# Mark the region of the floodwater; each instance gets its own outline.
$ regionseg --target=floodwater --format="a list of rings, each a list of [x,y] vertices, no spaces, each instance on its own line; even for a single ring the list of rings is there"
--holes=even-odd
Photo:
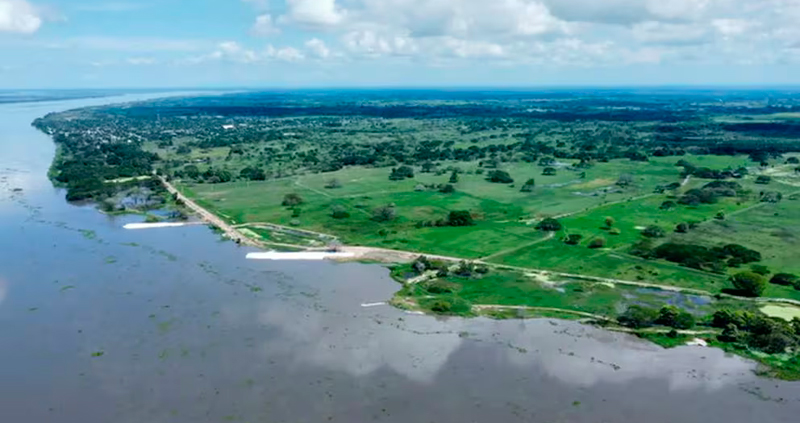
[[[0,422],[160,423],[165,422],[580,422],[794,422],[800,414],[800,384],[755,378],[752,364],[714,349],[692,347],[664,350],[631,337],[567,322],[547,320],[509,321],[446,319],[407,314],[387,306],[362,307],[387,300],[397,288],[384,268],[373,265],[245,260],[249,250],[221,240],[204,226],[130,231],[122,225],[138,221],[137,217],[109,218],[91,208],[67,204],[45,176],[55,149],[49,138],[28,125],[33,119],[51,111],[132,99],[128,97],[42,103],[0,105]]]

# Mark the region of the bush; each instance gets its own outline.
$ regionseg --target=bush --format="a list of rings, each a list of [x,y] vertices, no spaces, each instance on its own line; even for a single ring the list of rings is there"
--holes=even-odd
[[[396,217],[396,212],[395,208],[390,205],[386,205],[377,208],[373,210],[373,220],[379,222],[388,222],[394,220]]]
[[[767,284],[763,276],[753,272],[741,272],[731,276],[731,281],[734,286],[742,295],[750,297],[759,297],[764,291]]]
[[[689,225],[687,223],[683,223],[683,222],[676,225],[675,232],[680,233],[687,233],[689,229]]]
[[[659,312],[657,310],[637,305],[631,305],[623,314],[618,317],[618,321],[621,325],[635,329],[638,329],[652,326],[659,316]]]
[[[414,177],[414,169],[408,166],[404,165],[397,168],[393,168],[389,177],[390,180],[397,181],[405,179]]]
[[[340,205],[333,205],[331,208],[331,216],[336,219],[342,219],[349,218],[350,216],[349,212],[347,210],[344,206]]]
[[[653,225],[649,225],[642,231],[642,235],[649,238],[661,238],[666,235],[665,231],[660,227]]]
[[[674,306],[664,306],[659,311],[659,315],[655,322],[657,324],[674,328],[675,329],[681,329],[685,330],[690,329],[694,326],[695,322],[694,316],[691,314]]]
[[[751,267],[751,271],[757,274],[764,276],[768,276],[771,272],[766,266],[762,265],[752,265]]]
[[[450,194],[455,192],[455,188],[454,186],[450,184],[445,184],[447,185],[443,185],[439,190],[440,193],[446,194]]]
[[[555,168],[551,167],[548,167],[544,169],[542,175],[547,176],[553,176],[557,174],[557,172]]]
[[[754,183],[766,185],[771,183],[771,176],[761,175],[760,176],[759,175]]]
[[[558,220],[551,218],[546,218],[540,222],[536,225],[536,229],[543,231],[550,231],[554,232],[558,231],[562,229],[562,225]]]
[[[798,279],[796,275],[785,273],[777,273],[770,279],[770,283],[778,285],[788,286],[792,286]]]
[[[488,174],[487,178],[488,182],[497,183],[509,184],[514,182],[513,178],[505,171],[499,170],[493,170]]]
[[[595,238],[590,241],[588,248],[595,249],[604,248],[606,244],[606,240],[602,238]]]
[[[449,181],[450,184],[454,184],[459,182],[459,178],[458,173],[456,170],[453,170],[450,176]]]
[[[285,195],[283,200],[282,205],[286,207],[295,207],[300,205],[304,203],[303,198],[298,194],[294,193],[290,193]]]
[[[334,178],[333,178],[326,183],[325,188],[328,189],[335,189],[340,188],[343,186],[342,185],[338,179]]]
[[[658,207],[662,210],[670,210],[674,209],[676,205],[674,201],[669,201],[669,200],[662,203],[661,202],[661,207]]]
[[[535,186],[535,182],[532,178],[527,180],[523,186],[522,185],[521,192],[527,193],[532,192]]]
[[[582,235],[578,234],[570,234],[564,238],[564,242],[569,245],[578,245],[582,239],[583,237]]]
[[[615,219],[612,217],[605,217],[604,221],[606,229],[607,228],[611,228],[613,227],[615,223]]]
[[[621,234],[621,230],[618,228],[612,228],[609,230],[609,234],[612,235],[619,235]]]
[[[451,211],[448,216],[447,223],[450,226],[456,227],[473,226],[474,222],[470,212],[468,211]]]

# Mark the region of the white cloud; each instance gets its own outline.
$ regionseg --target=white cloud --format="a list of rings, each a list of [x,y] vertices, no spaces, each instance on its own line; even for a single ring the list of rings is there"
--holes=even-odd
[[[269,58],[273,58],[281,61],[292,62],[297,62],[305,59],[305,55],[297,49],[292,47],[288,47],[276,48],[271,45],[267,47],[265,54]]]
[[[28,34],[36,32],[42,26],[42,19],[38,10],[32,5],[24,0],[0,0],[0,33],[5,32]]]
[[[333,27],[343,22],[345,18],[346,11],[336,5],[336,0],[286,0],[287,14],[283,16],[283,20],[291,22],[304,27],[319,28]]]
[[[84,37],[79,37],[69,38],[55,42],[44,42],[42,45],[48,48],[55,49],[76,49],[122,51],[133,52],[183,52],[200,51],[208,48],[212,44],[206,41],[141,37],[129,37],[131,38],[119,37],[88,36]]]
[[[263,36],[274,35],[279,34],[281,31],[275,24],[273,17],[269,14],[259,15],[256,19],[256,21],[251,29],[251,34],[259,36]]]
[[[666,23],[653,21],[647,21],[633,26],[632,31],[635,39],[640,42],[646,44],[683,45],[702,44],[709,41],[710,33],[709,28],[699,25]]]
[[[145,66],[157,64],[157,60],[151,57],[133,57],[126,59],[126,63],[136,66]]]
[[[326,43],[319,39],[314,38],[305,42],[305,48],[315,57],[321,59],[325,59],[331,56],[331,52]]]
[[[79,4],[75,6],[75,10],[90,12],[127,12],[135,10],[139,10],[150,6],[142,2],[126,2],[121,1],[117,2],[105,2],[93,3]]]

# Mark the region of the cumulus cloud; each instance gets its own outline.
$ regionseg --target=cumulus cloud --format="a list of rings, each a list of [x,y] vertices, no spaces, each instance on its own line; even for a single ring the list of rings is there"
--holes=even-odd
[[[0,0],[0,33],[5,32],[27,34],[35,33],[42,25],[42,18],[39,11],[32,5],[24,0]]]
[[[275,35],[280,33],[281,31],[275,24],[273,17],[269,14],[264,14],[257,17],[256,21],[251,29],[251,34],[258,36],[262,36]]]
[[[331,56],[331,52],[326,43],[319,39],[315,38],[305,41],[305,47],[311,54],[313,56],[320,59],[325,59]]]
[[[271,58],[282,61],[289,62],[297,62],[305,59],[305,55],[297,49],[292,47],[286,47],[276,48],[270,44],[265,51],[266,57]]]
[[[318,28],[334,27],[344,21],[346,12],[336,4],[336,0],[286,0],[287,14],[283,16],[283,20],[305,27]]]

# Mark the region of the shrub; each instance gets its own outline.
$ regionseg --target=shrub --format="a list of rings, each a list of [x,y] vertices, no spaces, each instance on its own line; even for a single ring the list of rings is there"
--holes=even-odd
[[[694,326],[695,322],[694,316],[691,314],[674,306],[664,306],[659,311],[659,315],[655,322],[657,324],[683,330],[690,329]]]
[[[578,234],[570,234],[564,238],[564,242],[569,245],[578,245],[582,239],[583,237],[582,235]]]
[[[326,183],[325,188],[330,189],[334,189],[341,188],[342,186],[341,182],[337,179],[333,178]]]
[[[769,275],[771,272],[766,266],[762,265],[752,265],[751,267],[751,271],[755,273],[760,275],[765,276]]]
[[[470,212],[468,211],[451,211],[448,216],[447,223],[449,226],[458,227],[469,226],[473,226],[474,222]]]
[[[606,240],[603,238],[595,238],[590,241],[588,248],[595,249],[603,248],[606,244]]]
[[[453,170],[450,176],[449,181],[450,184],[454,184],[459,182],[459,178],[458,173],[456,170]]]
[[[540,222],[536,225],[536,229],[543,231],[550,231],[554,232],[562,229],[562,225],[558,220],[551,218],[546,218]]]
[[[551,167],[548,167],[543,170],[542,175],[547,176],[553,176],[557,174],[557,172],[555,168]]]
[[[514,182],[513,178],[505,171],[499,170],[493,170],[488,173],[487,180],[493,183],[498,183],[509,184]]]
[[[631,305],[625,312],[618,317],[618,320],[621,325],[635,329],[638,329],[652,326],[660,315],[657,310],[637,305]]]
[[[615,219],[612,217],[605,217],[604,221],[605,225],[606,228],[610,228],[614,226],[615,222]]]
[[[672,201],[665,201],[661,204],[660,209],[663,210],[670,210],[676,207],[676,203]]]
[[[675,232],[682,233],[687,233],[689,229],[689,225],[687,223],[683,223],[683,222],[676,225]]]
[[[609,234],[612,235],[619,235],[621,234],[621,230],[618,228],[612,228],[609,230]]]
[[[455,188],[453,185],[449,184],[444,184],[439,190],[440,193],[446,194],[450,194],[455,192]]]
[[[535,186],[535,182],[533,178],[529,179],[528,179],[522,187],[520,192],[532,192]]]
[[[340,205],[333,205],[331,208],[331,216],[336,219],[342,219],[349,218],[350,216],[349,212],[347,210],[344,206]]]
[[[373,220],[380,222],[388,222],[394,220],[396,217],[396,212],[395,208],[390,205],[386,205],[377,208],[373,210]]]
[[[649,238],[660,238],[666,235],[665,231],[661,228],[654,225],[649,225],[642,231],[642,235]]]
[[[303,198],[299,194],[295,193],[289,193],[284,196],[283,202],[282,200],[282,205],[286,207],[295,207],[304,203]]]
[[[731,276],[731,281],[734,286],[742,295],[750,297],[758,297],[762,294],[766,287],[766,282],[763,276],[753,272],[741,272]]]
[[[777,273],[770,279],[770,283],[778,285],[789,286],[793,285],[798,279],[796,275],[785,273]]]
[[[754,183],[766,185],[771,183],[771,177],[766,175],[761,175],[760,176],[759,175]]]
[[[389,177],[390,180],[397,181],[405,179],[414,177],[414,170],[409,166],[404,165],[397,168],[393,168]]]

